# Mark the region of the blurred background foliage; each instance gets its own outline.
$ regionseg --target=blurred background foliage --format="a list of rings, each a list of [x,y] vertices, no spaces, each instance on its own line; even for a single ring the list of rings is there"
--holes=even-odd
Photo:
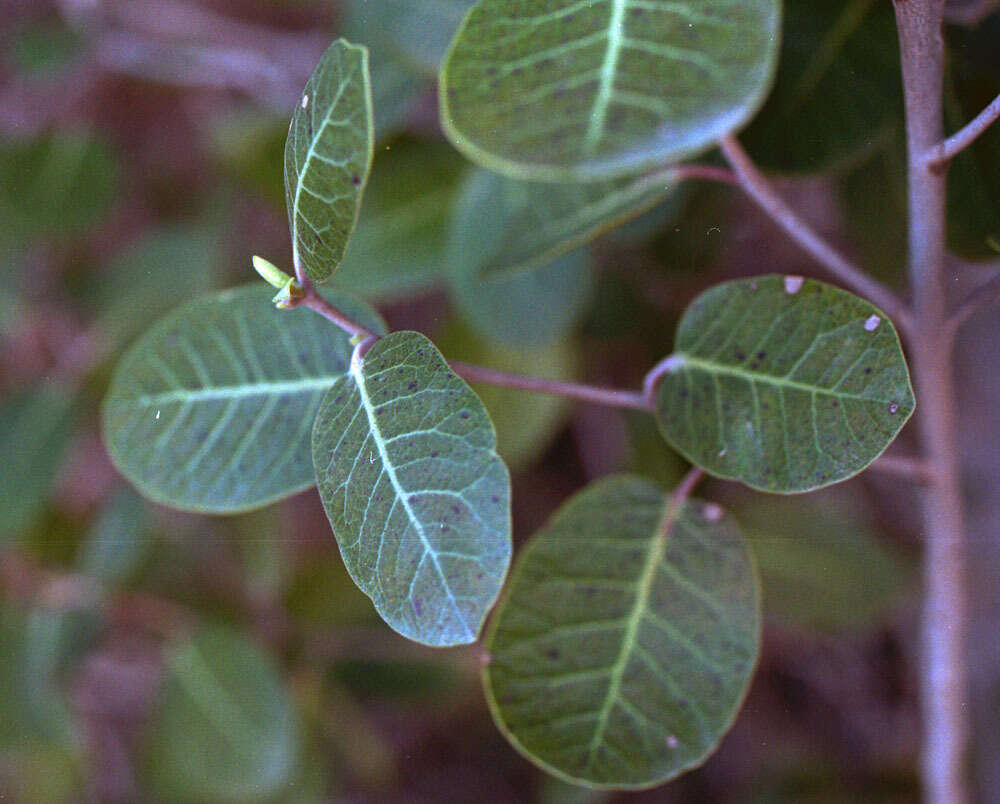
[[[97,411],[116,357],[144,328],[172,307],[205,290],[249,281],[250,254],[289,255],[281,155],[292,104],[326,44],[339,33],[371,46],[378,147],[361,221],[335,282],[377,302],[393,328],[418,328],[434,338],[449,357],[544,376],[631,387],[666,352],[679,313],[697,292],[716,280],[762,272],[814,273],[816,268],[732,189],[702,184],[671,189],[652,210],[584,247],[501,275],[482,272],[495,248],[517,246],[542,191],[502,187],[447,146],[437,126],[434,72],[468,0],[422,3],[405,0],[6,0],[0,14],[0,798],[26,802],[183,802],[456,801],[900,802],[915,800],[918,529],[911,486],[873,473],[808,497],[763,497],[730,484],[708,483],[705,491],[731,508],[751,536],[764,582],[767,628],[758,676],[735,728],[705,766],[657,792],[613,795],[572,788],[543,776],[508,747],[490,722],[479,686],[477,648],[438,651],[411,644],[384,627],[346,574],[314,491],[254,513],[224,519],[182,514],[144,501],[115,474],[100,442]],[[900,284],[905,243],[904,166],[895,40],[889,4],[872,0],[787,0],[787,31],[775,93],[744,139],[798,209],[887,283]],[[686,468],[662,441],[649,417],[493,388],[480,388],[514,475],[515,539],[523,542],[573,490],[597,476],[628,469],[671,486]],[[993,626],[1000,611],[997,424],[996,319],[983,316],[965,331],[960,369],[974,563],[976,778],[984,802],[1000,785],[1000,645]],[[949,185],[955,285],[971,285],[1000,252],[1000,128],[958,158]],[[953,128],[1000,90],[1000,14],[991,0],[951,3],[948,115]],[[906,431],[897,452],[913,449]]]

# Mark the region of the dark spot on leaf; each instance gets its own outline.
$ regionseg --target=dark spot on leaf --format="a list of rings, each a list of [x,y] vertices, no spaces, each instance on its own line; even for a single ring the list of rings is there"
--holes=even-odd
[[[408,383],[408,389],[411,390],[417,389],[418,385],[417,381],[412,381]]]
[[[498,496],[495,495],[491,497],[491,501],[494,503],[499,503],[499,501],[500,501]]]
[[[469,419],[470,415],[468,411],[462,411],[460,414],[460,418],[465,419]]]
[[[417,616],[422,616],[422,601],[418,598],[413,600],[413,605]]]
[[[756,355],[757,359],[759,360],[763,360],[767,357],[767,353],[764,351],[758,351]]]
[[[460,508],[456,505],[452,505],[451,508],[452,512],[457,515],[460,513]]]
[[[866,375],[870,375],[872,373],[873,369],[871,367],[867,367],[863,370]]]
[[[740,350],[736,350],[735,357],[738,362],[743,362],[746,358],[746,354]]]
[[[439,453],[437,450],[430,452],[430,457],[433,458],[434,458],[438,457]]]
[[[555,660],[559,659],[562,653],[556,648],[551,648],[546,651],[546,654],[550,659]]]
[[[361,182],[360,176],[356,175],[352,175],[352,184],[355,186],[359,186]]]

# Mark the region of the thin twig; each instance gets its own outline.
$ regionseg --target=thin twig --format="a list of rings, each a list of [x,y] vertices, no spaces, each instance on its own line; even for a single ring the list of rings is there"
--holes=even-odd
[[[377,335],[342,313],[317,292],[312,284],[306,280],[306,293],[302,298],[294,301],[292,306],[305,306],[318,313],[352,336],[367,339],[378,339]]]
[[[697,467],[692,467],[686,474],[678,486],[672,492],[671,497],[676,501],[683,501],[689,498],[693,492],[695,487],[703,480],[706,475],[704,471]]]
[[[950,137],[942,141],[928,152],[925,157],[928,167],[937,168],[945,165],[958,154],[969,146],[995,122],[1000,118],[1000,95],[998,95],[981,113],[963,128]]]
[[[468,381],[524,390],[545,394],[561,396],[597,404],[648,411],[652,411],[653,407],[644,393],[605,388],[511,373],[457,361],[449,361],[453,370]],[[305,306],[318,313],[352,336],[363,340],[356,346],[353,359],[360,359],[364,354],[380,337],[341,312],[318,293],[310,282],[303,297],[291,300],[291,306]]]
[[[649,182],[653,182],[657,178],[662,176],[662,179],[667,181],[702,180],[726,184],[739,187],[739,180],[733,171],[725,168],[711,165],[695,164],[683,164],[678,166],[672,167],[646,177]]]
[[[763,175],[757,168],[735,137],[729,136],[719,141],[720,149],[733,168],[741,186],[766,213],[793,239],[846,285],[868,299],[883,310],[900,328],[909,330],[912,316],[895,293],[860,270],[824,240],[793,211],[784,200],[780,198]]]
[[[965,322],[980,310],[990,305],[1000,302],[1000,273],[988,281],[973,290],[956,308],[948,322],[948,337],[953,338]]]
[[[450,361],[450,365],[455,372],[470,382],[480,382],[496,386],[512,388],[551,395],[561,396],[597,404],[647,411],[653,411],[644,393],[585,385],[505,372],[458,361]]]
[[[882,456],[869,466],[868,471],[880,472],[906,478],[919,483],[926,483],[931,481],[933,477],[933,467],[921,458],[914,457]]]
[[[670,355],[657,363],[645,376],[643,384],[643,394],[650,409],[655,410],[655,398],[656,390],[660,380],[668,373],[681,364],[682,358],[676,355]]]

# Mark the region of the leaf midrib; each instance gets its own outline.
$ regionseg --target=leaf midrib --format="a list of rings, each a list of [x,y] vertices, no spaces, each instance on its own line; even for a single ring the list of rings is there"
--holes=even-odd
[[[335,375],[305,378],[290,381],[249,383],[240,385],[204,387],[195,389],[179,389],[158,394],[138,396],[128,402],[143,407],[151,407],[178,402],[192,402],[248,398],[258,396],[276,396],[326,390],[342,377],[343,373]]]
[[[363,360],[353,360],[349,372],[358,389],[361,402],[369,423],[370,431],[389,481],[416,532],[420,539],[426,554],[430,556],[439,579],[452,607],[465,630],[465,638],[473,640],[475,636],[462,614],[438,559],[438,554],[427,538],[422,524],[409,503],[408,492],[402,485],[397,477],[395,467],[389,457],[384,438],[379,427],[363,374]]]
[[[646,612],[656,571],[664,557],[669,538],[686,501],[670,496],[651,542],[637,586],[636,598],[627,622],[620,652],[613,666],[608,690],[598,716],[597,726],[588,748],[588,768],[592,767],[605,732],[610,714],[615,704],[620,698],[621,683],[637,641],[638,632]]]
[[[585,136],[584,151],[588,154],[594,154],[603,135],[608,111],[614,90],[615,75],[624,39],[624,17],[627,0],[611,0],[611,9],[607,32],[608,44],[601,70],[601,80],[598,93],[592,106],[589,126]]]
[[[292,210],[292,229],[293,261],[296,265],[300,264],[300,257],[298,245],[299,235],[298,225],[300,197],[304,183],[304,177],[309,168],[311,161],[316,154],[316,145],[320,140],[331,121],[335,110],[349,82],[341,75],[341,81],[336,94],[329,106],[322,123],[313,138],[308,147],[302,169],[295,168],[296,180],[296,188]],[[313,90],[311,81],[306,92]],[[311,117],[312,112],[307,112]],[[303,214],[302,218],[307,220]]]
[[[812,394],[822,394],[835,397],[875,403],[887,401],[879,398],[841,391],[816,385],[811,385],[782,377],[740,368],[691,356],[682,352],[678,352],[673,355],[681,360],[671,373],[675,373],[688,369],[699,369],[712,374],[726,374],[743,378],[753,383],[760,383],[780,386]],[[901,402],[906,400],[891,400]]]

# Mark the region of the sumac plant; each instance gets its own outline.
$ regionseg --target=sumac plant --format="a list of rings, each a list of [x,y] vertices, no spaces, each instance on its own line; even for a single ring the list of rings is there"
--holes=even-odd
[[[705,473],[772,494],[801,494],[848,479],[877,462],[917,405],[898,332],[907,336],[921,407],[922,457],[888,464],[924,483],[928,567],[924,702],[927,727],[924,773],[929,798],[954,803],[962,800],[962,515],[957,483],[949,355],[954,331],[979,301],[949,310],[942,283],[947,165],[1000,114],[997,100],[950,140],[942,139],[943,0],[897,0],[904,105],[900,103],[891,4],[790,3],[782,48],[782,4],[774,0],[482,0],[468,8],[437,74],[442,128],[455,149],[479,166],[455,215],[477,234],[452,246],[448,270],[457,301],[474,320],[502,300],[523,299],[523,308],[494,324],[511,332],[559,327],[589,285],[579,249],[599,235],[660,203],[684,180],[721,181],[740,186],[845,289],[768,266],[758,275],[708,287],[686,309],[669,348],[635,391],[592,387],[451,361],[419,331],[391,331],[372,307],[340,289],[319,291],[345,258],[372,169],[375,128],[368,48],[340,39],[327,49],[294,109],[283,159],[294,276],[255,256],[252,262],[278,295],[257,284],[195,299],[149,329],[120,363],[103,407],[104,436],[117,467],[150,499],[184,510],[223,514],[256,508],[316,485],[349,573],[390,627],[421,644],[445,647],[476,642],[493,610],[484,640],[486,697],[498,727],[523,755],[561,779],[593,787],[638,788],[660,784],[703,762],[731,726],[750,683],[761,644],[760,590],[753,557],[735,519],[717,503],[691,496]],[[467,380],[644,411],[654,419],[664,443],[694,467],[672,491],[632,474],[606,477],[578,491],[522,549],[511,570],[510,480],[488,411]],[[820,237],[776,194],[755,163],[834,164],[901,119],[907,132],[912,300],[903,300]],[[409,57],[437,63],[433,42],[403,37]],[[795,140],[800,117],[829,136],[816,147]],[[855,97],[844,81],[871,66],[870,95]],[[743,129],[754,160],[735,137]]]

